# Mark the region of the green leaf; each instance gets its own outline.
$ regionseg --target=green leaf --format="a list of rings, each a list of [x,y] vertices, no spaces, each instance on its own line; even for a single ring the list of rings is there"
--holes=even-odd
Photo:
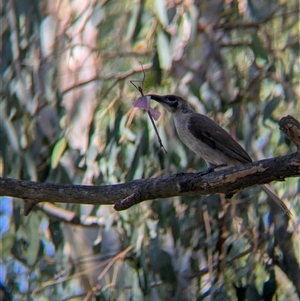
[[[256,33],[252,36],[252,38],[251,47],[256,58],[256,59],[258,58],[262,59],[267,62],[268,62],[268,55],[266,50],[264,49],[260,40]]]
[[[51,165],[52,169],[55,169],[57,166],[66,148],[67,144],[65,137],[64,137],[57,141],[57,142],[54,147],[51,157]]]
[[[154,4],[157,15],[158,18],[160,22],[164,27],[168,25],[169,22],[168,21],[167,9],[166,8],[165,1],[161,0],[155,0]]]
[[[160,67],[165,70],[169,70],[171,68],[172,62],[172,57],[170,48],[169,41],[166,34],[164,33],[162,29],[158,31],[157,38],[157,46],[159,61]]]
[[[135,3],[132,9],[131,15],[129,19],[127,30],[127,39],[131,39],[132,38],[137,34],[134,33],[140,31],[138,30],[137,29],[138,23],[141,6],[142,5],[138,2],[136,3]]]
[[[29,266],[33,266],[37,259],[40,243],[40,238],[38,234],[39,224],[39,220],[36,214],[32,213],[28,216],[28,221],[26,225],[26,231],[28,235],[28,241],[29,245],[27,251],[27,263]]]
[[[275,97],[269,102],[267,104],[264,109],[263,114],[263,121],[270,118],[273,112],[279,104],[282,99],[281,97]]]

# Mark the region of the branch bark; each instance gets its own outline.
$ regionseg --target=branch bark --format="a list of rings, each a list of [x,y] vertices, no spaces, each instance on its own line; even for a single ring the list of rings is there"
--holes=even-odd
[[[47,183],[42,183],[5,178],[0,178],[0,195],[20,198],[24,199],[25,203],[30,204],[29,211],[36,204],[40,202],[55,202],[66,203],[115,205],[115,210],[122,210],[130,207],[143,201],[161,198],[166,198],[175,196],[224,193],[229,194],[235,193],[240,190],[258,184],[264,184],[275,180],[282,181],[286,178],[300,176],[300,153],[297,152],[291,155],[254,162],[241,166],[210,173],[191,173],[177,174],[172,176],[149,179],[136,180],[131,182],[113,185],[105,185],[96,187],[92,186],[76,185],[67,185]]]
[[[0,177],[0,196],[10,196],[24,199],[25,203],[25,214],[27,215],[35,205],[41,202],[52,202],[86,204],[114,205],[115,210],[123,210],[144,201],[153,199],[187,195],[216,194],[220,193],[233,194],[242,189],[258,184],[264,184],[273,181],[284,181],[285,177],[300,177],[300,123],[294,118],[290,116],[286,116],[281,119],[279,123],[281,129],[296,146],[298,150],[293,154],[281,157],[263,160],[246,164],[242,166],[230,168],[216,172],[188,173],[177,174],[173,176],[148,179],[137,180],[127,183],[112,185],[104,185],[96,187],[92,186],[76,185],[67,185],[48,183],[41,183]]]

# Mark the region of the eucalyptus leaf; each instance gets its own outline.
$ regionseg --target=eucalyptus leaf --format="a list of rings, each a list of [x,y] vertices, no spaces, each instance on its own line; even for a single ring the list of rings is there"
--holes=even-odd
[[[196,156],[178,138],[172,116],[157,103],[155,107],[162,113],[156,124],[167,154],[161,150],[148,115],[133,109],[131,104],[141,96],[129,82],[140,79],[144,94],[176,94],[186,99],[196,111],[214,119],[246,148],[254,158],[274,154],[283,155],[294,152],[294,144],[269,120],[289,115],[300,117],[299,87],[299,35],[298,0],[279,2],[251,0],[244,5],[239,1],[169,1],[165,0],[83,1],[60,1],[59,7],[50,0],[38,1],[22,0],[2,6],[1,62],[2,66],[0,112],[0,172],[3,177],[73,185],[84,184],[100,185],[119,184],[137,179],[159,179],[180,172],[196,172],[206,168],[204,160]],[[142,202],[121,213],[115,211],[112,206],[69,204],[43,204],[25,217],[23,213],[24,200],[12,198],[12,209],[5,211],[6,199],[1,204],[3,218],[1,264],[5,273],[3,280],[11,299],[25,300],[29,298],[47,301],[69,299],[89,292],[89,299],[110,300],[242,300],[237,289],[243,289],[244,299],[258,300],[277,297],[279,301],[296,299],[297,275],[293,277],[300,254],[293,243],[296,233],[287,230],[290,223],[298,226],[300,180],[296,177],[272,184],[295,214],[290,221],[274,218],[264,194],[251,187],[233,196],[229,205],[221,195],[185,196]],[[285,269],[278,274],[272,253],[278,253],[285,262]],[[125,195],[139,192],[137,180]],[[275,293],[269,286],[268,278],[277,284]],[[77,216],[69,222],[60,221],[73,214]],[[275,280],[269,268],[275,268]]]
[[[40,237],[38,233],[39,229],[39,220],[37,214],[33,213],[29,216],[27,223],[26,224],[26,230],[28,242],[27,257],[27,263],[29,266],[33,266],[37,259],[38,253],[39,253],[40,243]]]
[[[47,17],[42,20],[40,27],[40,35],[41,49],[44,56],[47,57],[51,55],[53,51],[55,44],[55,40],[56,36],[55,36],[57,28],[57,20],[54,16],[50,15],[47,16]]]
[[[268,62],[268,55],[267,51],[263,48],[261,40],[259,38],[256,33],[252,35],[252,38],[251,47],[253,51],[256,58],[262,59],[266,62]]]
[[[171,68],[172,62],[172,56],[171,52],[170,43],[168,39],[166,34],[164,33],[162,29],[158,31],[157,36],[157,48],[159,60],[159,62],[161,69],[168,70]]]
[[[141,5],[139,1],[136,1],[134,4],[134,8],[132,9],[131,16],[129,19],[128,25],[127,28],[127,37],[128,39],[132,39],[134,37],[136,30],[136,28],[138,24],[139,15],[141,7]]]
[[[280,97],[276,97],[267,103],[263,111],[263,120],[265,121],[270,118],[271,118],[272,114],[274,111],[278,106],[282,100],[282,98]]]
[[[53,149],[53,151],[51,157],[51,165],[52,169],[55,169],[57,166],[65,150],[67,145],[66,138],[64,137],[59,140],[58,140]]]
[[[158,18],[160,22],[164,27],[168,25],[168,18],[166,5],[166,1],[164,0],[154,0],[154,4],[155,10],[157,14]]]

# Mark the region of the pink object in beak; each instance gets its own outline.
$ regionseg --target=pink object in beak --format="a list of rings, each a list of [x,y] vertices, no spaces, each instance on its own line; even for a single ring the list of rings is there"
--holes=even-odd
[[[148,111],[153,118],[153,119],[158,120],[161,114],[160,112],[150,107],[149,101],[151,100],[150,96],[143,96],[141,97],[133,103],[133,107],[136,107]]]

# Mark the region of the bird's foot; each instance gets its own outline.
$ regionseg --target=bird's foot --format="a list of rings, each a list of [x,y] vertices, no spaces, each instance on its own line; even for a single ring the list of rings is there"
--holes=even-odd
[[[181,176],[185,174],[185,172],[179,172],[173,175],[176,177]]]
[[[222,164],[218,165],[211,165],[204,171],[197,173],[198,176],[202,176],[213,172],[217,169],[221,167],[224,167],[228,165],[225,164]]]
[[[226,164],[220,164],[218,165],[210,165],[208,169],[207,170],[209,173],[212,172],[216,171],[218,168],[225,167],[228,165]]]

